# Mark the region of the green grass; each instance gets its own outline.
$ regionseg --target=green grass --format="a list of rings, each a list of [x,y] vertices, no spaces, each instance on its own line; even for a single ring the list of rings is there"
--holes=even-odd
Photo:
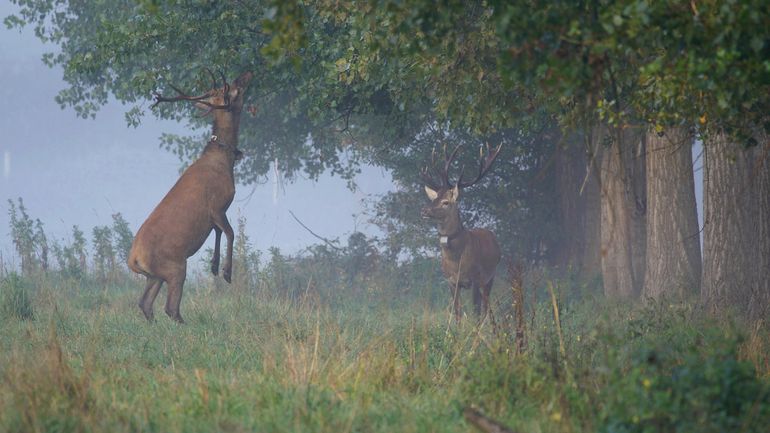
[[[460,327],[450,323],[441,288],[405,293],[363,291],[297,299],[189,284],[181,306],[187,325],[178,326],[162,313],[165,289],[156,303],[157,323],[147,324],[136,305],[141,283],[130,280],[102,289],[72,281],[43,279],[26,283],[35,317],[29,321],[10,314],[0,318],[0,431],[113,432],[291,432],[472,432],[461,413],[469,404],[519,432],[689,432],[732,431],[765,432],[770,422],[770,353],[766,331],[714,321],[697,308],[686,305],[655,305],[635,308],[587,299],[561,302],[560,310],[566,358],[561,355],[549,299],[527,313],[528,351],[517,356],[505,309],[498,310],[499,333],[486,325],[478,328],[468,319]],[[504,288],[498,288],[497,296],[505,298]]]

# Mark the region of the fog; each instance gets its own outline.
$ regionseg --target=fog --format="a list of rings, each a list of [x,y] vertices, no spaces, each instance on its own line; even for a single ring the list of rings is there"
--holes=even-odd
[[[60,68],[49,68],[40,60],[43,53],[57,49],[52,45],[45,45],[34,36],[31,28],[9,30],[3,26],[0,30],[0,80],[5,110],[0,120],[2,167],[0,178],[0,250],[7,263],[15,256],[9,232],[8,199],[22,198],[31,217],[42,221],[48,234],[57,239],[69,239],[72,225],[78,225],[89,237],[93,226],[111,224],[111,214],[121,212],[134,232],[178,178],[181,163],[175,155],[159,147],[162,132],[182,134],[192,133],[185,125],[148,116],[138,128],[128,127],[124,119],[125,106],[113,101],[101,109],[95,120],[78,118],[73,109],[61,109],[54,99],[59,90],[65,88]],[[376,228],[368,224],[363,214],[362,200],[373,194],[382,194],[394,187],[387,173],[375,167],[365,167],[356,180],[358,190],[351,192],[339,177],[324,176],[317,182],[301,178],[293,183],[276,184],[273,175],[262,185],[237,185],[236,197],[227,214],[234,226],[239,213],[247,219],[247,232],[254,247],[262,251],[273,245],[291,253],[318,241],[290,217],[291,210],[313,231],[327,238],[339,238],[344,242],[345,236],[355,230],[375,235]],[[16,11],[13,5],[2,3],[0,7],[0,18]],[[213,245],[213,239],[209,239],[203,249]]]

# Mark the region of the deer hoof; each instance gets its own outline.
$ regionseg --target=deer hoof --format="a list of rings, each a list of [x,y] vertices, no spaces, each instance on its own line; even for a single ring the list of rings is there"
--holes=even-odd
[[[211,271],[214,276],[218,275],[218,266],[212,264]]]
[[[171,319],[180,324],[184,324],[184,320],[182,319],[181,315],[178,311],[174,311],[169,309],[166,309],[166,313]]]
[[[152,308],[145,308],[141,303],[139,306],[142,312],[146,319],[150,322],[154,322],[154,314]]]
[[[223,277],[227,283],[231,283],[231,270],[229,269],[225,269],[225,270],[223,273]]]

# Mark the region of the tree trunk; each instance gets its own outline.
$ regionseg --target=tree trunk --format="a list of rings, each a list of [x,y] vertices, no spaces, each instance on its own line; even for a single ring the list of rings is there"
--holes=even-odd
[[[599,160],[588,157],[583,135],[574,134],[557,147],[554,162],[554,172],[560,204],[559,213],[563,242],[557,246],[559,250],[555,255],[555,264],[560,267],[576,269],[582,278],[592,278],[600,272],[600,213],[598,170]]]
[[[686,293],[699,289],[701,273],[701,261],[699,233],[692,164],[692,149],[693,137],[684,128],[672,128],[661,137],[653,130],[648,130],[646,144],[647,194],[646,270],[644,280],[644,296],[655,299],[667,297],[683,297]]]
[[[753,319],[766,318],[770,312],[770,137],[766,134],[759,134],[759,147],[752,150],[754,154],[754,183],[758,200],[757,229],[757,235],[754,239],[758,242],[754,279],[756,283],[750,303],[749,314]]]
[[[765,136],[756,147],[745,149],[721,132],[710,137],[705,145],[704,202],[704,256],[701,298],[714,311],[721,311],[730,306],[756,317],[767,313],[770,290],[770,203],[770,175],[768,165],[768,152],[770,145]]]
[[[602,273],[605,295],[614,298],[632,298],[640,293],[644,274],[646,193],[644,163],[644,139],[639,130],[632,128],[610,130],[611,136],[600,132],[597,137],[597,148],[608,142],[604,149],[601,167],[601,239]]]
[[[583,249],[585,204],[580,195],[580,184],[582,180],[579,173],[585,169],[585,155],[575,144],[574,140],[565,139],[563,143],[556,146],[554,157],[553,172],[556,179],[556,190],[559,202],[559,222],[560,230],[559,241],[553,256],[553,264],[564,269],[568,269],[581,266],[580,256]]]

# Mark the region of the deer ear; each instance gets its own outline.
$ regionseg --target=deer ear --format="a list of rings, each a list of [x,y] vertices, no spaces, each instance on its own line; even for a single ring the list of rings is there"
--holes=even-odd
[[[455,187],[450,190],[449,199],[450,201],[455,202],[459,197],[460,192],[459,185],[455,185]]]
[[[436,199],[438,195],[437,191],[436,191],[432,189],[429,186],[425,185],[424,188],[426,194],[431,201],[435,200]]]

